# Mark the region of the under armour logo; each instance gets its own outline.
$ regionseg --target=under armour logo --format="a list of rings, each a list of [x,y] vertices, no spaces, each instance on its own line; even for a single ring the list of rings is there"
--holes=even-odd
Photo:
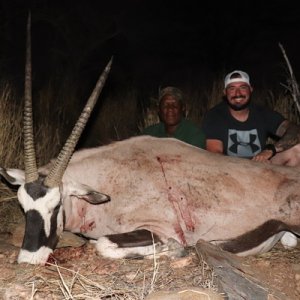
[[[228,136],[228,147],[227,151],[228,155],[234,156],[245,157],[252,157],[261,151],[261,147],[260,142],[258,138],[257,130],[255,129],[248,131],[238,131],[233,129],[229,129]]]

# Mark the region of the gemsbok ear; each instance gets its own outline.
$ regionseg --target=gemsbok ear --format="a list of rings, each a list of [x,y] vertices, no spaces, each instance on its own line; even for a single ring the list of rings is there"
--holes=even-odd
[[[86,185],[78,183],[79,182],[70,182],[69,185],[69,192],[71,196],[74,196],[78,198],[88,202],[88,203],[96,205],[97,204],[101,204],[110,201],[110,196],[107,195],[97,191],[90,187]]]
[[[109,201],[110,201],[110,197],[108,195],[95,191],[90,191],[85,194],[79,195],[77,195],[78,198],[88,202],[88,203],[96,205],[96,204],[100,204],[105,203]]]
[[[22,170],[18,169],[14,169],[8,168],[10,169],[1,168],[0,166],[0,174],[4,177],[6,181],[13,185],[21,185],[25,183],[25,172]]]

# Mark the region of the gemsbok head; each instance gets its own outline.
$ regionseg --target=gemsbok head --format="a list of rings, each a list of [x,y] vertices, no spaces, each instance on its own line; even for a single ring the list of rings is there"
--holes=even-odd
[[[44,264],[55,248],[64,225],[61,190],[61,183],[62,177],[78,141],[104,85],[111,68],[112,58],[108,63],[98,80],[95,87],[70,135],[58,156],[51,170],[47,176],[43,176],[38,173],[33,130],[32,109],[31,47],[31,18],[29,13],[27,25],[26,60],[25,73],[25,92],[23,126],[24,134],[24,151],[25,179],[23,174],[14,174],[16,179],[21,184],[18,190],[18,199],[25,213],[26,222],[25,231],[23,242],[18,258],[18,263]],[[96,198],[99,202],[104,202],[109,200],[108,196],[99,193]]]

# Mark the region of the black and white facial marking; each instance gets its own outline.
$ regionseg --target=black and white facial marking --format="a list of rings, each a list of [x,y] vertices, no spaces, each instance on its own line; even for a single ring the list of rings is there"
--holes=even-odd
[[[34,264],[45,264],[49,256],[53,251],[58,241],[59,236],[63,230],[63,209],[59,187],[52,188],[48,188],[43,185],[42,178],[34,182],[21,185],[18,191],[18,199],[24,210],[26,219],[25,233],[21,250],[19,254],[18,263],[24,262]]]

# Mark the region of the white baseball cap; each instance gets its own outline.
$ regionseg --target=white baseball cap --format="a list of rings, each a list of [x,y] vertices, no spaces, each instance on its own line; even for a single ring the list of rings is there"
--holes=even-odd
[[[231,83],[236,82],[244,82],[251,86],[250,81],[249,75],[245,72],[238,70],[236,70],[226,75],[224,82],[225,88]]]

